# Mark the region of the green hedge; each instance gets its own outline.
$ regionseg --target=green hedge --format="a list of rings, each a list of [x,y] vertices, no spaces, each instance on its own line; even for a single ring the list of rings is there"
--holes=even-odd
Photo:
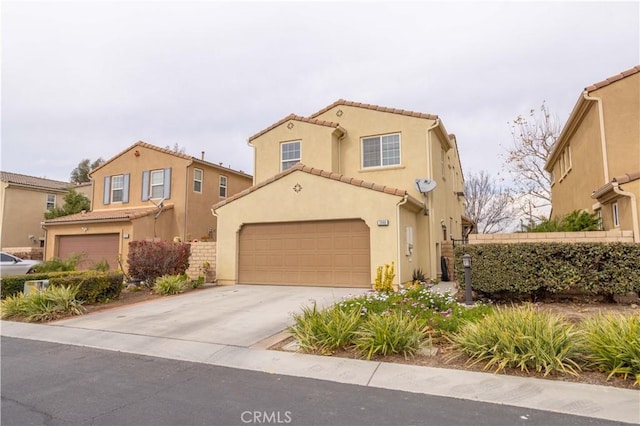
[[[2,298],[14,295],[23,291],[25,281],[49,279],[49,285],[58,286],[78,286],[79,290],[77,295],[77,299],[89,303],[94,303],[102,299],[114,299],[118,298],[123,287],[123,274],[114,272],[78,271],[62,272],[38,273],[24,275],[20,275],[2,278],[1,285],[1,294]]]
[[[562,293],[571,290],[593,295],[604,295],[610,297],[615,294],[625,294],[631,291],[640,292],[640,244],[630,243],[514,243],[510,244],[483,244],[458,246],[455,250],[455,268],[460,281],[464,281],[464,273],[461,256],[466,253],[472,256],[472,289],[491,297],[520,299],[524,297],[535,299],[549,293]]]

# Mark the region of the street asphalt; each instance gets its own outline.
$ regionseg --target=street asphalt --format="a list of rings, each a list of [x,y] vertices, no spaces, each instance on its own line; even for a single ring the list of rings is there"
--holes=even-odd
[[[265,349],[282,337],[282,333],[292,321],[291,314],[314,302],[323,307],[348,296],[363,293],[365,289],[355,289],[236,285],[212,288],[164,299],[159,299],[107,310],[46,324],[36,324],[2,321],[0,331],[2,336],[50,342],[256,371],[292,376],[326,380],[335,382],[514,406],[623,422],[640,424],[640,392],[636,390],[559,381],[381,362],[320,356]],[[446,292],[447,283],[435,288]]]

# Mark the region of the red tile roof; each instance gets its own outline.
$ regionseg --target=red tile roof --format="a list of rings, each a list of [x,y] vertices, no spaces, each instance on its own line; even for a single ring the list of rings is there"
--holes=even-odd
[[[308,167],[301,163],[297,163],[296,165],[270,178],[232,196],[214,205],[213,209],[219,208],[225,205],[245,196],[261,188],[294,172],[299,171],[313,175],[342,182],[348,184],[377,191],[393,195],[400,196],[408,195],[408,191],[404,190],[377,184],[346,176],[340,174],[322,170],[317,168]],[[421,205],[421,202],[411,197],[410,198],[416,205]]]
[[[252,136],[247,140],[251,141],[268,132],[286,122],[291,120],[309,123],[317,125],[325,126],[337,128],[340,124],[332,122],[299,116],[294,114],[289,114],[289,115],[277,122]]]
[[[190,161],[211,166],[218,169],[222,169],[225,171],[243,175],[250,178],[252,176],[242,171],[239,171],[213,163],[185,154],[169,149],[159,147],[142,141],[139,141],[128,147],[114,156],[98,167],[90,171],[91,175],[96,171],[115,160],[119,157],[125,154],[135,147],[141,147],[157,151]]]
[[[584,89],[590,92],[596,90],[611,84],[617,81],[639,72],[640,72],[640,65],[639,65],[632,68],[610,77],[602,81],[592,84]]]
[[[78,213],[44,221],[45,225],[54,225],[75,222],[99,222],[122,221],[129,221],[154,214],[158,211],[157,207],[153,206],[152,207],[132,208],[98,210]],[[174,204],[164,204],[164,211],[170,210],[174,208]]]
[[[32,187],[55,190],[65,190],[76,185],[72,183],[36,177],[15,173],[0,171],[0,181]]]
[[[339,105],[350,106],[384,112],[398,114],[407,116],[435,120],[439,117],[437,115],[421,113],[407,110],[398,109],[379,106],[377,105],[361,103],[349,101],[340,98],[339,100],[315,113],[309,116],[310,118],[314,118]]]

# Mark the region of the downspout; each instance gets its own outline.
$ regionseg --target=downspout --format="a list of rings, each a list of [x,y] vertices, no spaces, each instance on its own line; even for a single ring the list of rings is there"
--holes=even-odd
[[[437,260],[435,257],[434,217],[432,209],[432,201],[431,192],[424,195],[426,208],[428,212],[429,236],[428,252],[431,276],[430,278],[437,278]],[[438,127],[441,123],[438,117],[433,124],[427,130],[427,173],[429,178],[435,180],[433,173],[433,167],[431,131]]]
[[[47,243],[48,235],[46,226],[44,221],[42,222],[41,223],[41,228],[43,229],[44,233],[44,244],[43,257],[43,261],[47,261],[46,254],[47,254],[46,249],[47,251]]]
[[[397,203],[397,215],[396,219],[397,233],[397,267],[398,285],[398,289],[400,289],[401,282],[402,278],[401,271],[401,264],[402,260],[401,253],[402,248],[401,241],[400,211],[401,206],[408,202],[408,194],[405,193],[403,199]]]
[[[189,167],[194,164],[192,160],[191,162],[186,168],[185,173],[186,177],[185,182],[185,202],[184,217],[183,232],[182,241],[184,242],[186,241],[187,229],[189,205]]]
[[[606,140],[604,122],[604,115],[603,106],[601,98],[595,97],[590,97],[589,93],[586,89],[583,93],[583,99],[591,101],[596,101],[598,105],[598,111],[600,128],[601,148],[603,159],[604,182],[605,184],[609,183],[609,173],[608,160]]]
[[[639,224],[638,217],[637,201],[635,195],[631,192],[620,190],[618,182],[612,182],[612,187],[614,192],[619,195],[629,197],[631,205],[632,223],[635,243],[640,243],[640,228]]]

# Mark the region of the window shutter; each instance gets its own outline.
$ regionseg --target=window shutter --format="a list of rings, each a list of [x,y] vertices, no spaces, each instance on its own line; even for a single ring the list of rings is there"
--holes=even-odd
[[[163,198],[165,199],[169,199],[170,198],[171,190],[171,168],[166,168],[164,171],[164,180],[163,184],[164,190]]]
[[[111,204],[110,203],[110,187],[111,177],[109,176],[105,176],[104,179],[103,203],[105,205]]]
[[[122,202],[124,203],[128,203],[129,201],[129,190],[130,174],[126,173],[128,174],[124,174],[123,179],[123,191]]]
[[[146,201],[149,200],[149,171],[143,171],[142,180],[142,201]]]

